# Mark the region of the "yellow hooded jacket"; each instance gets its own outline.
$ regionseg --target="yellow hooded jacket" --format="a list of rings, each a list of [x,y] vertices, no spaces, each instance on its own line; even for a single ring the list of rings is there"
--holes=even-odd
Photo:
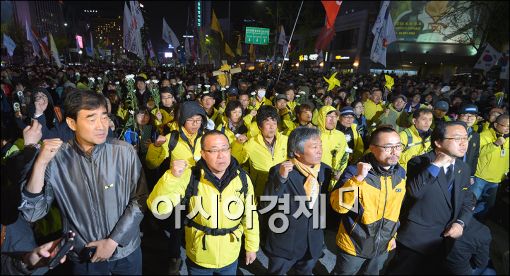
[[[335,173],[339,172],[341,173],[347,166],[349,154],[346,152],[347,144],[346,139],[344,133],[336,129],[331,130],[327,130],[325,126],[326,118],[327,114],[331,112],[337,110],[331,106],[324,106],[319,110],[318,115],[318,128],[321,134],[322,146],[323,152],[321,161],[331,167]]]
[[[146,157],[146,164],[149,169],[154,169],[160,166],[163,161],[170,156],[170,160],[186,160],[189,167],[194,166],[197,160],[201,159],[201,136],[196,136],[195,140],[192,144],[188,143],[187,138],[183,132],[182,127],[179,131],[179,136],[178,141],[174,149],[170,154],[169,149],[169,144],[171,133],[170,133],[165,136],[166,140],[164,144],[158,147],[156,147],[152,142],[149,146]],[[186,139],[182,138],[186,137]]]

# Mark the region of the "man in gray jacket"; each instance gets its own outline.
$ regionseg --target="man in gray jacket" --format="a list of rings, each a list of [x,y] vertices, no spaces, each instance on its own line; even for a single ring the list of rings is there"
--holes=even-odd
[[[69,257],[72,264],[73,274],[142,274],[141,242],[139,225],[143,217],[147,192],[145,180],[141,164],[133,147],[125,142],[114,139],[107,139],[109,122],[105,98],[100,94],[90,91],[75,90],[67,95],[64,105],[66,122],[75,133],[75,138],[64,143],[59,138],[44,140],[34,161],[31,174],[22,183],[22,202],[19,208],[25,218],[32,222],[43,218],[48,212],[53,200],[57,201],[62,215],[64,232],[71,230],[76,233],[74,248]],[[38,148],[37,144],[31,146]]]

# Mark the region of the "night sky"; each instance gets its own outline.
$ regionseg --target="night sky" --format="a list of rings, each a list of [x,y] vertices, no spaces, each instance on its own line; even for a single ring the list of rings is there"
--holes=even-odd
[[[149,25],[151,39],[155,48],[163,47],[164,43],[161,37],[162,25],[162,19],[164,15],[167,22],[177,35],[180,40],[186,29],[188,14],[188,7],[190,10],[190,21],[194,7],[194,1],[139,1],[143,4],[148,15],[148,19],[145,23]],[[230,1],[231,9],[231,23],[238,22],[245,18],[254,19],[260,14],[264,13],[264,6],[276,7],[275,1]],[[113,18],[123,14],[124,1],[64,1],[64,4],[71,8],[82,9],[96,9],[102,17]],[[229,1],[213,1],[212,7],[218,18],[227,18]],[[297,12],[300,2],[295,1],[296,7],[293,13]],[[279,11],[283,13],[288,11]]]

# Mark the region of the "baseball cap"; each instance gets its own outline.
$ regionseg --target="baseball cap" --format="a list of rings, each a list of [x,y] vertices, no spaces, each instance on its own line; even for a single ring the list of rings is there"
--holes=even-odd
[[[472,104],[466,104],[461,107],[458,113],[461,114],[478,114],[478,107],[476,105]]]
[[[346,116],[350,115],[355,116],[355,113],[353,108],[348,106],[344,107],[340,110],[340,116]]]
[[[449,109],[449,104],[445,101],[439,101],[434,105],[434,109],[442,110],[444,111],[448,111]]]

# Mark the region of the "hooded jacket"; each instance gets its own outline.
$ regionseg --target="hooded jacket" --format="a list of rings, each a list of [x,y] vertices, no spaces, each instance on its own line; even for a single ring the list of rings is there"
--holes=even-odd
[[[373,258],[382,254],[389,249],[389,242],[395,238],[399,223],[400,210],[406,191],[406,174],[404,169],[398,164],[387,170],[380,166],[371,152],[362,157],[360,161],[371,164],[372,168],[365,179],[361,182],[356,179],[357,171],[357,165],[351,165],[347,168],[331,194],[330,201],[333,209],[339,213],[343,214],[336,238],[336,242],[340,249],[348,254],[364,258]]]
[[[54,128],[59,125],[55,111],[55,107],[52,98],[50,94],[46,89],[42,88],[35,88],[32,94],[32,98],[38,93],[43,93],[46,95],[48,103],[47,107],[44,111],[43,114],[36,118],[34,118],[35,112],[36,112],[35,103],[34,99],[31,100],[28,106],[28,112],[27,117],[24,121],[17,118],[16,121],[19,128],[23,130],[27,125],[29,125],[32,118],[36,119],[40,123],[42,127],[42,132],[43,134],[42,139],[47,139],[49,135],[50,130]]]
[[[197,162],[195,161],[200,159],[200,154],[201,148],[200,144],[201,138],[201,134],[203,133],[204,125],[207,121],[207,117],[204,109],[196,102],[192,101],[189,101],[182,104],[179,110],[178,122],[179,124],[179,137],[176,145],[172,152],[169,152],[169,144],[171,136],[171,132],[165,136],[166,140],[164,144],[158,147],[156,147],[152,142],[149,146],[146,157],[146,163],[149,169],[154,169],[160,166],[166,158],[170,157],[170,160],[186,160],[190,168]],[[184,133],[183,127],[187,119],[188,119],[196,115],[200,115],[202,118],[202,124],[193,143],[190,142]]]
[[[348,161],[349,153],[346,152],[347,147],[347,142],[344,133],[334,128],[331,130],[326,129],[326,117],[328,113],[333,112],[337,112],[335,108],[331,106],[324,106],[319,110],[318,117],[318,128],[321,134],[322,146],[323,152],[321,161],[326,164],[332,168],[334,172],[342,172],[347,166]]]
[[[222,268],[236,261],[239,257],[241,245],[241,238],[244,234],[245,248],[246,252],[257,252],[259,248],[259,224],[253,195],[254,191],[250,178],[247,178],[248,190],[245,196],[241,195],[242,184],[240,167],[233,157],[230,164],[221,180],[212,174],[203,160],[198,161],[197,168],[200,172],[200,179],[198,184],[197,197],[192,197],[189,201],[188,206],[184,206],[188,213],[192,210],[201,209],[212,216],[208,218],[204,218],[204,213],[200,212],[192,219],[194,223],[210,228],[231,228],[240,226],[231,233],[222,235],[211,235],[191,226],[185,226],[186,255],[194,263],[206,268]],[[155,214],[161,215],[168,214],[173,209],[167,205],[170,201],[173,207],[180,203],[192,178],[193,169],[185,171],[181,177],[177,178],[167,171],[155,186],[147,201],[150,210]],[[230,212],[221,211],[226,200],[230,201],[235,199],[241,201],[244,205],[234,204],[227,205]],[[225,216],[230,214],[241,214],[234,219]]]

